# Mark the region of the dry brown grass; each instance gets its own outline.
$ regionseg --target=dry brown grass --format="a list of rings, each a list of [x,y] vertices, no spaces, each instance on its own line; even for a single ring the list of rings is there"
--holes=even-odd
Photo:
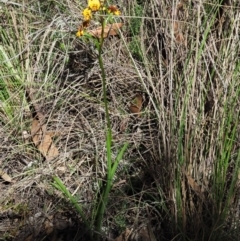
[[[118,169],[103,226],[108,238],[114,238],[127,228],[136,229],[150,222],[157,240],[237,240],[239,231],[239,173],[239,135],[240,131],[239,120],[239,4],[237,0],[224,1],[215,13],[214,6],[205,1],[194,2],[182,0],[182,5],[175,1],[135,1],[122,0],[117,3],[122,8],[124,25],[120,37],[111,37],[105,41],[103,56],[107,79],[107,87],[114,146],[113,155],[127,139],[131,145]],[[29,133],[33,114],[32,103],[24,98],[15,103],[18,111],[13,113],[13,121],[0,108],[0,167],[13,178],[14,183],[7,183],[1,180],[0,219],[0,240],[87,240],[86,231],[82,228],[80,219],[71,207],[51,185],[53,175],[59,176],[71,193],[75,195],[83,206],[87,219],[91,219],[98,191],[98,180],[104,178],[106,174],[105,119],[100,72],[93,43],[87,43],[75,38],[74,33],[80,21],[79,9],[83,6],[71,1],[65,0],[58,3],[21,1],[17,4],[2,5],[0,22],[10,36],[9,49],[13,49],[11,58],[16,58],[19,64],[16,68],[23,81],[21,92],[29,88],[35,89],[35,104],[40,106],[48,130],[55,133],[54,142],[60,153],[59,157],[48,162],[31,142],[31,138],[24,138],[23,133]],[[142,116],[138,117],[129,111],[129,107],[139,93],[143,96]],[[0,78],[11,78],[6,72],[1,71]],[[140,51],[133,43],[136,32]],[[134,15],[142,11],[142,16],[133,22]],[[0,45],[5,42],[0,34]],[[13,90],[13,94],[19,93],[19,89]]]

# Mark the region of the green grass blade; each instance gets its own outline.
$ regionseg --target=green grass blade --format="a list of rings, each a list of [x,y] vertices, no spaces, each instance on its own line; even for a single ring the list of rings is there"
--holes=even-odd
[[[72,195],[63,183],[60,178],[56,177],[53,177],[54,182],[51,184],[60,191],[69,199],[71,203],[75,208],[80,215],[84,222],[86,226],[90,229],[91,227],[84,214],[82,208],[78,203],[77,201]]]

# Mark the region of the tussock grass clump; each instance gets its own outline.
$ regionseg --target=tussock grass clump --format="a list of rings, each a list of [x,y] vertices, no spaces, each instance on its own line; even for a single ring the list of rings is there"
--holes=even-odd
[[[149,55],[145,55],[145,65],[149,83],[152,88],[153,101],[159,108],[155,110],[158,115],[159,125],[159,142],[154,148],[160,150],[154,158],[159,171],[155,176],[163,200],[170,200],[165,208],[172,218],[169,222],[172,226],[172,237],[179,232],[187,239],[219,240],[227,229],[236,225],[238,217],[232,207],[239,204],[239,174],[238,141],[239,120],[238,111],[239,99],[238,95],[239,91],[237,87],[239,72],[239,44],[235,35],[229,29],[238,29],[238,21],[230,21],[236,18],[238,3],[232,3],[230,12],[229,6],[224,2],[214,5],[192,5],[186,2],[174,5],[170,4],[160,5],[153,1],[149,5],[153,10],[151,18],[144,20],[143,26],[149,26],[142,30],[142,43],[147,38],[144,33],[149,34],[148,42],[152,38],[151,45],[148,49]],[[223,19],[230,24],[227,29],[222,21]],[[228,222],[230,216],[235,217],[235,221]],[[156,60],[158,56],[157,65],[152,59]]]

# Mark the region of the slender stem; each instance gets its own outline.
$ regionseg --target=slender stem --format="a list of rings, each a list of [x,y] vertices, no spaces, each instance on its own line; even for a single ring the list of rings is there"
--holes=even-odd
[[[96,230],[96,240],[100,240],[100,232],[101,232],[103,216],[105,212],[106,206],[108,199],[109,193],[111,189],[112,179],[111,175],[112,161],[111,157],[112,135],[111,126],[108,107],[107,96],[106,77],[102,56],[102,49],[104,41],[104,33],[105,21],[106,20],[102,19],[102,28],[101,37],[99,42],[98,53],[98,61],[100,66],[102,79],[102,83],[104,102],[106,118],[107,123],[106,132],[106,140],[107,146],[106,144],[107,152],[107,175],[106,186],[102,187],[103,188],[103,192],[100,198],[100,203],[97,211]]]
[[[107,179],[109,179],[109,171],[111,170],[112,166],[111,151],[112,141],[112,137],[111,124],[109,114],[108,104],[107,97],[107,87],[105,70],[104,68],[102,56],[102,49],[104,41],[104,30],[106,22],[106,20],[104,19],[102,19],[102,29],[101,36],[99,44],[98,53],[98,59],[101,71],[102,79],[102,83],[104,102],[106,119],[107,123],[106,134],[106,140],[107,146],[106,144],[107,150],[107,167],[108,173],[107,171],[108,177]]]
[[[101,54],[98,58],[98,59],[100,66],[102,74],[103,89],[104,101],[105,110],[107,123],[107,132],[111,133],[110,134],[110,137],[112,137],[111,128],[109,113],[108,108],[107,96],[106,95],[107,90],[106,85],[105,70],[104,70],[102,57]]]
[[[126,143],[118,154],[117,157],[113,163],[111,155],[112,139],[111,123],[110,121],[108,105],[107,98],[106,76],[102,57],[102,50],[104,39],[104,29],[106,22],[103,18],[102,23],[102,29],[101,38],[99,42],[98,49],[98,59],[101,71],[104,101],[106,118],[107,123],[106,130],[106,138],[107,160],[107,176],[105,180],[103,181],[107,181],[102,185],[102,191],[100,195],[99,205],[97,209],[95,228],[96,226],[96,240],[98,241],[100,239],[102,226],[103,216],[105,212],[107,203],[108,203],[109,194],[111,190],[112,186],[113,178],[119,162],[121,160],[124,153],[128,145],[128,143]]]
[[[103,91],[104,103],[106,116],[107,124],[107,131],[110,135],[110,137],[112,137],[111,126],[109,114],[107,98],[107,93],[106,95],[107,90],[106,83],[106,77],[105,70],[103,64],[102,53],[102,49],[104,41],[104,35],[105,21],[103,18],[102,23],[102,29],[101,36],[99,44],[98,53],[98,59],[101,71],[102,79]]]

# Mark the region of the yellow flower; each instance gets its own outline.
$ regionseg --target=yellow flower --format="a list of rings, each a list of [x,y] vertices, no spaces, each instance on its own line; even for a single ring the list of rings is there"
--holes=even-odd
[[[113,12],[113,14],[118,16],[122,13],[118,10],[117,10]]]
[[[84,31],[79,29],[76,34],[77,37],[80,37],[84,35]]]
[[[88,6],[93,12],[94,10],[94,12],[99,10],[101,5],[100,1],[98,0],[88,0]]]
[[[113,15],[117,15],[117,16],[121,14],[121,13],[118,8],[114,5],[112,5],[108,7],[108,13],[112,13]]]
[[[89,21],[92,17],[92,12],[90,8],[85,8],[83,12],[82,12],[84,19],[84,21]]]

